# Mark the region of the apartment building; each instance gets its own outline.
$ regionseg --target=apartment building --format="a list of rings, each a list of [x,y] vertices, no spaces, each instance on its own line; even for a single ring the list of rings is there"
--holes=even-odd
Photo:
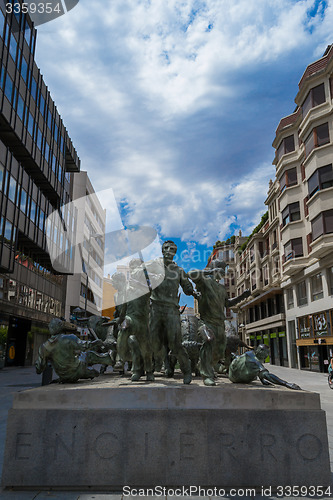
[[[208,260],[208,266],[216,259],[223,260],[228,266],[225,277],[223,281],[229,298],[232,298],[236,296],[236,265],[235,248],[236,237],[233,237],[226,241],[216,243],[212,253]],[[235,311],[230,308],[226,308],[225,317],[237,330],[237,315]],[[238,245],[242,243],[248,238],[243,237],[240,232],[237,238]]]
[[[279,202],[282,261],[281,284],[284,294],[288,344],[291,350],[296,343],[299,367],[316,371],[326,371],[329,357],[333,355],[333,333],[332,329],[333,311],[333,172],[333,114],[333,45],[327,48],[322,58],[309,65],[306,69],[299,83],[299,90],[295,98],[297,107],[295,112],[280,121],[273,144],[276,149],[275,163],[276,167],[276,177],[280,186]]]
[[[238,331],[246,343],[255,346],[263,342],[270,346],[270,363],[288,367],[288,356],[283,298],[283,293],[280,286],[281,281],[279,255],[279,226],[277,198],[279,192],[277,182],[270,181],[268,196],[265,202],[268,208],[261,221],[243,246],[236,240],[235,245],[236,267],[236,284],[237,296],[241,294],[246,290],[250,290],[251,294],[247,299],[238,304],[236,310],[238,314]]]
[[[71,201],[70,181],[71,173],[80,171],[80,161],[40,72],[34,60],[36,40],[36,31],[28,15],[22,14],[6,14],[5,1],[0,0],[0,202],[0,324],[8,327],[6,361],[7,365],[23,365],[33,359],[32,344],[35,351],[44,339],[48,323],[54,316],[64,316],[65,305],[66,277],[53,269],[47,245],[47,237],[59,251],[62,269],[70,271],[73,254],[69,244],[75,224],[74,212],[62,208]],[[58,212],[58,223],[47,224],[48,216],[54,211]],[[64,236],[63,226],[67,230]]]
[[[77,214],[76,246],[77,250],[75,254],[74,275],[67,278],[66,308],[65,318],[69,320],[75,309],[79,308],[83,310],[85,315],[101,315],[102,308],[103,294],[104,256],[106,211],[103,208],[93,187],[88,175],[86,171],[82,171],[73,175],[72,197],[74,206]]]

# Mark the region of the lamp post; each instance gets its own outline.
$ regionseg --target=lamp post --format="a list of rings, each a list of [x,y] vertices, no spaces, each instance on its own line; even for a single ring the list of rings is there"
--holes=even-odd
[[[94,238],[103,237],[103,234],[97,233],[89,233],[88,247],[87,252],[88,250],[88,255],[86,271],[86,285],[85,304],[84,310],[85,314],[85,319],[87,316],[87,305],[88,295],[89,275],[90,256],[91,248],[91,239]]]

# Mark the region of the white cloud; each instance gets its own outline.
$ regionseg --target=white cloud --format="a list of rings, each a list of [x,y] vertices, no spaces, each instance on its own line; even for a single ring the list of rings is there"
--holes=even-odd
[[[246,232],[263,210],[269,179],[275,171],[268,161],[273,155],[269,141],[262,151],[253,141],[253,127],[260,136],[266,134],[260,87],[265,84],[268,103],[279,87],[279,81],[265,83],[262,72],[267,68],[266,81],[274,64],[281,68],[281,76],[287,71],[284,62],[300,54],[310,62],[322,51],[330,36],[333,17],[332,4],[328,6],[324,18],[320,15],[310,18],[307,13],[315,0],[205,0],[122,0],[86,2],[82,0],[75,9],[57,20],[40,27],[37,43],[37,59],[82,161],[82,169],[87,170],[96,189],[113,188],[118,200],[127,204],[128,223],[149,224],[159,228],[163,235],[210,244],[227,233],[231,225],[239,225]],[[281,116],[279,110],[266,106],[266,112],[275,112],[278,120]],[[268,136],[271,143],[274,133],[273,127]],[[291,111],[294,104],[288,95]],[[233,119],[231,127],[225,125]]]

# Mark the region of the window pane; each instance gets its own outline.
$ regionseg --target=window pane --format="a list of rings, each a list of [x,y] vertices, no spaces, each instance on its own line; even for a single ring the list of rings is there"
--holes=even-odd
[[[323,213],[324,220],[325,234],[332,233],[333,233],[333,210],[329,210],[324,212]]]
[[[36,209],[36,204],[33,199],[32,201],[31,199],[30,219],[34,222],[35,221]]]
[[[7,74],[5,86],[5,94],[8,100],[11,101],[12,97],[13,86],[13,82],[11,78],[10,78],[8,74]]]
[[[293,256],[292,249],[292,245],[290,240],[284,247],[285,259],[288,260],[292,258]]]
[[[297,184],[297,173],[296,168],[292,168],[294,169],[287,170],[286,175],[287,173],[287,186],[291,186]]]
[[[2,185],[4,174],[4,168],[0,163],[0,190],[2,190]]]
[[[294,203],[290,204],[290,220],[293,221],[300,220],[300,213],[299,202]]]
[[[283,210],[282,215],[283,226],[284,226],[290,222],[289,213],[289,208],[288,206]]]
[[[8,195],[9,199],[14,203],[16,203],[16,189],[17,183],[15,179],[11,176],[10,177],[9,190]]]
[[[303,119],[304,119],[309,110],[312,108],[312,102],[311,91],[310,91],[305,100],[303,104],[302,109]]]
[[[332,165],[327,165],[318,169],[319,174],[320,188],[323,189],[333,186],[333,174]]]
[[[28,120],[28,131],[33,138],[34,125],[34,121],[33,117],[29,111]]]
[[[280,188],[282,192],[285,189],[286,185],[286,176],[284,173],[282,177],[281,176],[279,183],[280,181]]]
[[[291,239],[293,252],[295,257],[303,256],[303,249],[302,242],[302,238],[297,238],[292,240]]]
[[[24,102],[20,94],[19,94],[18,98],[17,109],[17,113],[21,120],[23,121],[24,111]]]
[[[297,298],[298,306],[305,305],[307,304],[307,294],[306,283],[304,280],[297,285]]]
[[[311,279],[312,301],[317,300],[323,297],[322,281],[322,277],[321,273],[317,273],[319,274],[313,276]]]
[[[315,147],[314,136],[313,132],[312,131],[306,139],[305,142],[305,153],[307,157]]]
[[[27,81],[28,66],[27,62],[23,56],[22,58],[21,71],[21,75],[25,82]]]
[[[284,139],[285,149],[285,153],[287,153],[291,152],[295,150],[294,135],[290,135],[292,136],[289,136]]]
[[[5,223],[4,238],[8,241],[6,242],[11,242],[12,238],[12,225],[7,219]]]
[[[313,106],[316,106],[324,102],[325,102],[325,94],[324,83],[312,89],[312,94]]]
[[[22,189],[21,193],[20,208],[24,213],[26,209],[27,194],[26,191]]]
[[[318,175],[318,171],[317,171],[308,179],[308,183],[309,197],[313,196],[319,189],[319,182]]]
[[[312,240],[314,240],[323,234],[324,231],[323,226],[322,216],[321,214],[315,218],[311,223],[312,227]]]
[[[17,42],[13,34],[11,34],[10,41],[9,51],[11,56],[15,62],[16,60]]]
[[[324,123],[326,124],[321,125],[316,128],[317,134],[317,146],[320,146],[329,142],[329,136],[328,123]]]

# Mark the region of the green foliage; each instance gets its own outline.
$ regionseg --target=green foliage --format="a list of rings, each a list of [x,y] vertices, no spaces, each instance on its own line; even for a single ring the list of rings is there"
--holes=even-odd
[[[235,242],[236,236],[234,235],[232,236],[226,240],[222,240],[224,241],[217,240],[215,244],[213,245],[213,249],[226,245],[234,244]]]
[[[266,211],[261,218],[260,223],[254,228],[252,232],[244,243],[241,245],[240,250],[239,252],[241,253],[245,250],[247,246],[249,241],[254,234],[258,233],[263,226],[264,226],[268,219],[268,211]]]
[[[0,346],[5,346],[7,341],[8,326],[0,326]]]

